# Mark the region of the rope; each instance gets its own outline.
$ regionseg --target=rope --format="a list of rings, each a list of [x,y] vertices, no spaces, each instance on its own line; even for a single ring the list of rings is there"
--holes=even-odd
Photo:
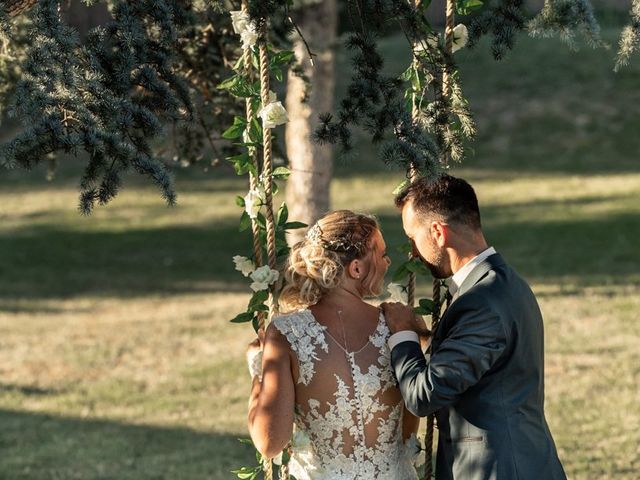
[[[276,269],[276,264],[275,226],[273,209],[272,146],[272,136],[271,129],[267,128],[263,128],[263,183],[265,191],[265,200],[267,243],[268,264],[271,269]],[[264,33],[259,44],[260,79],[261,89],[261,98],[263,107],[268,104],[269,94],[269,67],[267,53],[266,35]],[[271,317],[277,310],[277,303],[272,288],[273,300],[270,313]]]
[[[252,219],[251,222],[253,242],[253,248],[256,268],[263,265],[262,250],[260,242],[260,228],[257,219]],[[251,79],[253,71],[251,57],[251,51],[248,47],[243,50],[243,64],[245,76]],[[247,124],[248,129],[255,119],[255,112],[251,104],[251,99],[247,98],[245,102],[245,108]],[[254,147],[249,147],[248,152],[256,171],[259,172],[259,166],[257,160],[257,149]],[[249,181],[250,189],[254,191],[258,190],[258,181],[257,176],[250,172],[249,177]],[[258,312],[258,321],[259,325],[264,325],[264,312]],[[248,14],[247,0],[242,0],[241,10]]]

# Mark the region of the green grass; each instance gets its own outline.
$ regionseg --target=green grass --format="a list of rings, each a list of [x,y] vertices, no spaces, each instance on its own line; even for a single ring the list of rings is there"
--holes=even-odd
[[[78,164],[64,161],[55,181],[44,182],[44,172],[0,172],[0,447],[0,479],[229,479],[232,467],[251,462],[252,453],[235,439],[246,436],[245,417],[249,384],[243,349],[252,336],[250,328],[226,323],[248,300],[247,282],[232,268],[231,255],[249,252],[249,239],[237,232],[238,209],[233,199],[245,186],[225,169],[178,173],[179,206],[167,209],[155,189],[132,177],[116,200],[87,218],[76,213]],[[476,57],[461,51],[463,79],[479,126],[474,155],[452,170],[474,183],[480,199],[487,238],[534,287],[545,315],[547,417],[570,479],[637,479],[639,464],[640,304],[640,166],[638,162],[638,63],[617,75],[612,74],[612,52],[584,50],[572,55],[555,40],[536,41],[522,38],[515,53],[497,65],[484,53]],[[339,164],[332,190],[333,206],[373,212],[379,216],[389,246],[404,241],[399,217],[392,205],[391,191],[403,176],[375,159],[376,151],[362,138],[352,162]],[[391,54],[402,40],[392,37],[384,47]],[[388,68],[399,70],[405,60],[398,54]],[[349,68],[343,62],[340,89]],[[428,296],[429,284],[422,283],[420,293]]]

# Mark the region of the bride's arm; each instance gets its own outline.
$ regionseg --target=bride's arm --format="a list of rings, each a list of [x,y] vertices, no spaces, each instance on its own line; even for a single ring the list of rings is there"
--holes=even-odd
[[[293,429],[295,393],[288,342],[277,330],[273,325],[269,325],[266,332],[264,344],[262,382],[257,376],[253,378],[249,404],[248,427],[254,444],[260,453],[267,458],[272,458],[278,455],[291,439]]]

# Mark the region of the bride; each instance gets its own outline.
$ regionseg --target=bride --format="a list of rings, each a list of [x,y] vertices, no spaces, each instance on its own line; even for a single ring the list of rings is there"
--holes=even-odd
[[[406,411],[390,365],[390,353],[386,343],[390,334],[380,310],[363,301],[363,297],[379,295],[390,262],[378,224],[372,217],[343,210],[327,214],[311,227],[304,240],[293,247],[285,270],[285,285],[280,297],[281,305],[288,313],[274,319],[266,330],[262,353],[256,341],[250,347],[248,354],[253,380],[249,406],[249,430],[255,446],[266,458],[276,457],[291,440],[290,474],[298,480],[344,480],[348,479],[409,480],[417,479],[412,456],[418,452],[415,441],[418,419]]]

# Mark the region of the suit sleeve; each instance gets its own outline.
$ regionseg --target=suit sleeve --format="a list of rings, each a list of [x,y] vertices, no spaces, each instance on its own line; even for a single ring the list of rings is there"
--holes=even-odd
[[[461,298],[451,306],[449,326],[444,339],[437,347],[427,363],[418,343],[412,342],[403,342],[395,346],[391,353],[391,360],[404,400],[409,411],[418,416],[426,416],[452,403],[469,388],[479,382],[482,377],[500,358],[507,346],[507,339],[503,325],[497,313],[492,311],[486,301],[474,295],[475,298]]]

